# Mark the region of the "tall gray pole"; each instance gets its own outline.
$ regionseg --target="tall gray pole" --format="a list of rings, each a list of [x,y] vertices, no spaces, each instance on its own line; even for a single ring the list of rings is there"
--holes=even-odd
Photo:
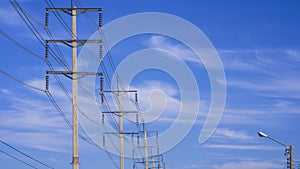
[[[145,127],[143,131],[144,137],[144,144],[145,158],[146,162],[145,160],[145,168],[148,169],[149,168],[148,155],[147,139],[147,130],[146,132]]]
[[[119,78],[117,74],[117,91],[118,101],[119,117],[119,129],[120,145],[120,169],[124,169],[124,153],[123,136],[123,114],[122,109],[121,96],[121,92],[119,88]]]
[[[77,82],[77,73],[76,75],[77,69],[77,43],[76,38],[77,40],[76,23],[76,7],[72,6],[72,111],[73,131],[73,136],[72,138],[73,144],[72,148],[73,152],[73,160],[72,165],[73,163],[73,169],[78,169],[79,167],[78,145],[78,109]]]
[[[77,48],[78,44],[91,43],[102,43],[102,40],[77,40],[77,25],[76,21],[77,17],[77,11],[80,11],[78,15],[83,13],[89,11],[99,12],[99,25],[102,25],[102,17],[102,13],[101,15],[102,9],[100,8],[76,8],[75,6],[71,6],[71,8],[46,8],[47,13],[46,14],[46,27],[48,27],[48,15],[49,17],[48,11],[62,11],[72,16],[72,40],[57,40],[53,39],[49,40],[46,40],[46,58],[48,58],[48,43],[61,43],[65,44],[70,47],[72,47],[72,71],[46,71],[47,74],[62,74],[72,79],[72,120],[73,124],[72,129],[73,129],[72,136],[72,163],[73,169],[79,169],[79,165],[78,144],[78,102],[77,79],[78,75],[81,76],[93,75],[94,76],[101,76],[104,74],[97,72],[77,72]],[[47,87],[48,90],[48,84],[46,83]],[[46,82],[49,81],[47,78]],[[73,5],[73,1],[72,2]]]

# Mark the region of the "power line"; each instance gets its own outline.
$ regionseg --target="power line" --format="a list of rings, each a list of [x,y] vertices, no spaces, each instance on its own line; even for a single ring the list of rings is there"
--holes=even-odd
[[[60,23],[69,34],[70,35],[72,36],[73,35],[72,31],[68,26],[67,24],[63,19],[59,12],[55,11],[53,11],[54,14]],[[55,8],[55,6],[51,0],[44,0],[48,7],[53,8]]]
[[[18,7],[23,14],[24,14],[27,19],[31,24],[32,25],[34,30],[36,30],[40,38],[42,38],[40,34],[39,34],[37,30],[30,21],[29,18],[34,18],[26,12],[15,0],[11,0],[11,2],[19,14],[20,14],[17,9]],[[34,55],[39,57],[39,58],[43,59],[43,58],[34,53],[28,49],[21,45],[12,38],[10,37],[2,31],[0,32],[8,39],[12,41],[17,45],[28,52]],[[71,98],[69,94],[66,90],[57,76],[55,76],[55,77],[58,82],[60,86],[71,101]],[[115,70],[115,66],[112,60],[112,58],[110,52],[109,53],[109,62],[112,68]],[[103,66],[101,66],[104,71],[107,72],[106,68],[105,68],[104,64],[100,64]],[[38,89],[34,87],[30,86],[26,84],[25,85],[38,90],[43,91],[45,90]],[[31,28],[30,27],[22,16],[20,15],[29,28]],[[46,61],[49,67],[52,67],[52,65],[48,62]],[[53,3],[50,0],[51,6],[55,7],[54,6]],[[51,32],[49,32],[49,36],[53,37],[52,36]],[[104,38],[105,43],[106,41],[105,38],[106,37],[102,37]],[[105,47],[108,44],[106,43]],[[23,82],[19,81],[20,82],[24,84]],[[107,78],[107,79],[111,80],[108,78]],[[48,4],[50,7],[49,3]],[[36,35],[34,32],[33,33]],[[36,37],[39,39],[37,36]],[[103,36],[103,32],[102,35]],[[16,78],[15,80],[17,80]]]
[[[43,38],[39,32],[38,32],[36,28],[32,23],[28,17],[27,18],[26,16],[24,13],[24,11],[17,2],[16,0],[10,0],[10,2],[18,14],[30,30],[41,44],[44,45]],[[24,16],[20,13],[22,12],[24,14]],[[24,17],[25,17],[26,17],[25,19]]]
[[[36,28],[32,23],[30,20],[30,17],[35,22],[41,26],[40,22],[36,22],[38,21],[30,15],[18,4],[16,0],[10,0],[11,3],[19,15],[30,30],[34,35],[39,42],[45,47],[44,43],[44,39]],[[49,91],[43,90],[28,84],[14,77],[2,70],[0,70],[3,74],[16,81],[30,88],[45,92],[51,102],[64,120],[71,130],[73,130],[71,122],[70,122],[57,103],[54,98]],[[29,53],[45,61],[48,66],[53,71],[53,67],[51,63],[25,47],[12,38],[1,30],[0,33],[7,39],[13,42],[13,43]],[[58,83],[60,87],[64,92],[67,97],[71,100],[73,100],[57,75],[55,75],[55,78]],[[63,61],[61,61],[58,57],[54,57],[58,63],[61,63],[61,65],[67,67],[65,68],[69,69],[64,58],[63,57],[58,47],[56,45],[55,48],[56,50],[63,59]],[[55,15],[60,22],[66,29],[68,31],[70,31],[67,26],[67,25],[58,12],[54,12]],[[79,134],[79,137],[88,143],[92,145],[97,146],[95,143],[93,143],[84,137],[83,135]],[[53,38],[53,37],[49,29],[46,28],[46,31],[49,37]],[[49,3],[45,0],[49,7],[50,6],[54,7],[53,3],[50,0]],[[52,50],[52,55],[57,55],[53,52]],[[81,111],[81,113],[85,114]]]
[[[111,155],[110,152],[107,151],[106,145],[104,145],[104,150],[114,165],[117,169],[119,169],[120,168]]]
[[[72,130],[72,125],[70,121],[68,119],[65,114],[61,109],[50,92],[33,86],[26,83],[18,79],[7,73],[1,69],[0,68],[0,72],[3,73],[3,74],[17,82],[22,84],[30,88],[43,92],[45,92],[51,102],[64,120],[70,129]],[[88,143],[92,145],[94,144],[92,143],[85,138],[84,136],[80,135],[79,136]]]
[[[34,35],[35,37],[43,47],[47,47],[46,46],[44,43],[45,40],[41,34],[31,21],[30,16],[28,16],[28,13],[20,6],[16,0],[10,0],[10,2],[18,14],[24,22],[29,29]],[[57,49],[58,54],[54,52],[52,48],[50,48],[50,53],[57,62],[58,63],[67,70],[69,70],[69,68],[65,60],[58,47],[55,47],[56,51]],[[47,35],[51,37],[51,32],[47,31],[47,29],[46,28]],[[64,59],[61,59],[62,58]]]
[[[51,70],[55,70],[54,69],[52,65],[49,61],[50,60],[44,60],[44,58],[43,58],[31,50],[27,48],[18,42],[16,41],[11,37],[3,31],[0,28],[0,34],[1,34],[7,39],[11,41],[16,45],[30,54],[36,57],[45,61],[45,62]],[[44,92],[45,90],[40,89],[33,86],[27,84],[21,81],[2,70],[1,69],[1,73],[2,73],[12,79],[26,86],[37,90],[42,91]],[[58,83],[60,87],[64,92],[67,97],[71,100],[71,97],[66,89],[57,75],[54,75],[56,80]]]
[[[60,107],[55,100],[52,94],[48,91],[32,86],[16,78],[11,75],[0,69],[0,72],[12,79],[19,83],[20,83],[30,88],[40,91],[45,92],[51,102],[59,113],[60,115],[64,120],[70,129],[72,130],[72,126],[71,122],[70,122],[65,114],[61,109]],[[79,137],[85,141],[90,144],[99,147],[94,143],[93,143],[85,138],[83,135],[79,134]]]
[[[61,109],[57,103],[54,98],[49,91],[47,91],[45,92],[51,102],[56,109],[59,113],[60,115],[66,123],[70,129],[72,129],[72,125],[71,123]]]
[[[35,160],[34,161],[39,163],[49,168],[54,169],[54,168],[44,163],[39,160],[38,160],[35,158],[28,155],[20,150],[19,150],[16,148],[10,145],[2,140],[0,140],[1,143],[11,148],[21,154],[31,159],[31,160]]]
[[[6,155],[24,164],[32,168],[38,169],[37,168],[33,166],[18,158],[5,152],[1,150],[0,151],[1,152]]]
[[[25,20],[24,16],[20,13],[22,12],[23,14],[25,10],[15,1],[17,0],[10,0],[11,3],[19,15],[30,30],[34,35],[39,42],[45,47],[44,42],[44,40],[40,33],[39,33],[35,27],[31,22],[29,18],[24,14],[26,18]],[[60,87],[68,98],[70,99],[68,100],[72,100],[72,99],[68,92],[61,81],[57,75],[55,75],[55,78],[58,83]],[[43,59],[51,70],[55,70],[54,69],[52,65],[49,61],[50,60],[45,60]],[[63,65],[59,60],[58,57],[55,57],[55,52],[52,51],[52,55],[54,56],[54,59],[60,63],[62,67],[64,67],[64,63]],[[14,43],[23,49],[27,51],[27,48],[23,48],[23,47],[18,45],[18,43]],[[17,81],[25,85],[24,83],[15,79]],[[36,89],[44,92],[46,91],[39,89],[38,89]],[[26,85],[26,86],[31,87],[30,85]],[[68,69],[68,68],[66,65],[65,67]],[[32,52],[29,53],[33,54]],[[8,38],[11,39],[13,38]]]
[[[15,0],[10,0],[16,10],[22,18],[28,27],[40,42],[45,41],[38,31],[31,22],[30,19],[37,23],[37,24],[42,25],[37,20],[27,13],[23,8],[19,6]],[[71,129],[73,130],[71,123],[62,111],[49,91],[46,91],[27,84],[17,79],[11,78],[13,79],[24,85],[31,88],[45,92],[52,103],[57,110]],[[65,59],[61,53],[60,49],[56,46],[55,45],[56,52],[58,53],[56,53],[51,50],[51,53],[56,61],[63,67],[67,69],[69,69]],[[113,61],[110,51],[108,51],[108,62],[113,72],[117,74],[116,67]],[[69,93],[61,82],[57,75],[55,75],[55,77],[60,87],[65,93],[66,96],[71,100]],[[56,12],[54,12],[55,15],[60,22],[65,28],[68,32],[68,27],[65,22],[60,15]],[[11,38],[11,39],[7,38],[4,34],[3,36],[28,52],[34,55],[34,53],[30,52],[27,48],[23,48],[20,44]],[[105,70],[105,75],[109,77],[108,71],[107,70],[103,62],[100,63],[102,70]],[[84,137],[85,136],[80,135],[80,138],[92,145],[98,146],[97,144],[93,143]],[[100,27],[100,29],[101,35],[104,40],[105,44],[106,45],[104,45],[107,49],[108,45],[101,29]],[[53,37],[49,29],[45,28],[46,31],[49,37],[53,39]],[[50,6],[54,7],[53,2],[52,4],[51,0],[46,0],[44,1]],[[45,60],[45,61],[52,71],[53,68],[51,64],[48,60]],[[116,122],[116,121],[114,117],[110,117],[113,122],[117,127]],[[108,105],[107,100],[105,97],[105,101],[109,110],[109,103]],[[124,88],[123,84],[120,81],[121,85],[121,88]],[[111,84],[111,79],[107,78],[110,84]],[[136,102],[137,109],[139,110],[138,104]],[[24,16],[20,15],[20,11],[22,12]],[[127,97],[132,101],[132,100],[126,93]],[[86,116],[83,111],[78,110],[82,113]],[[117,76],[118,80],[121,81],[118,75]],[[138,123],[137,124],[138,129],[140,127]],[[26,23],[25,19],[26,17],[27,21]],[[49,3],[47,3],[47,1],[49,1]]]
[[[14,77],[1,69],[0,68],[0,72],[13,80],[26,86],[33,89],[43,92],[45,92],[45,90],[35,87],[24,82]]]
[[[38,58],[43,60],[44,58],[42,57],[38,54],[30,50],[15,40],[7,34],[0,28],[0,34],[8,40],[12,42],[13,43],[27,52],[32,55]]]
[[[25,86],[39,91],[44,92],[46,93],[49,99],[61,116],[70,128],[71,129],[72,129],[72,125],[69,121],[65,114],[61,109],[57,103],[54,98],[49,91],[44,90],[28,84],[16,78],[5,71],[1,69],[0,68],[0,72],[8,77],[13,80]],[[69,95],[65,88],[62,84],[60,80],[57,76],[55,76],[61,88],[64,90],[65,94]],[[79,137],[88,143],[92,145],[94,144],[92,143],[85,138],[84,136],[80,135],[79,136]],[[53,68],[49,61],[48,63],[47,61],[49,67],[52,68]],[[69,97],[70,99],[70,96]]]
[[[59,113],[64,120],[71,129],[72,129],[72,126],[70,122],[66,116],[60,108],[56,102],[54,98],[49,91],[44,90],[33,86],[26,83],[20,80],[9,74],[1,69],[0,68],[0,72],[13,80],[19,83],[21,83],[21,84],[33,89],[46,93],[46,94],[51,102]]]

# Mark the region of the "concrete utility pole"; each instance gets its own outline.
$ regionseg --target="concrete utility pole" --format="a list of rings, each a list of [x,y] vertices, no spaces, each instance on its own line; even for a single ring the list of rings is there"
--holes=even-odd
[[[118,80],[119,80],[117,76],[117,93],[118,101],[119,117],[119,129],[120,145],[120,169],[124,169],[124,151],[123,134],[123,115],[122,108],[121,97],[121,93],[119,89],[119,84]]]
[[[73,154],[72,165],[73,163],[73,169],[78,169],[79,167],[78,147],[78,98],[77,93],[78,95],[77,86],[77,74],[73,72],[77,72],[77,44],[76,40],[77,38],[77,34],[76,27],[77,29],[76,18],[76,9],[73,5],[72,7],[72,73],[73,71],[72,80],[72,111],[73,133],[72,142],[73,142],[72,146]]]
[[[146,162],[145,160],[145,165],[146,169],[150,168],[149,167],[148,157],[148,153],[147,138],[147,132],[144,127],[143,131],[144,137],[144,144],[145,158]]]
[[[122,94],[132,92],[137,93],[137,91],[135,90],[121,90],[119,84],[119,78],[117,74],[117,89],[115,90],[103,90],[103,81],[102,79],[101,85],[101,89],[100,93],[102,102],[104,101],[104,93],[106,93],[108,92],[116,94],[117,96],[118,111],[107,111],[109,112],[103,111],[102,114],[102,118],[105,116],[103,115],[109,113],[116,114],[119,118],[119,131],[118,133],[112,132],[105,132],[102,134],[117,134],[119,135],[119,139],[120,157],[120,169],[124,169],[124,141],[123,136],[124,134],[131,135],[135,134],[136,135],[139,133],[137,132],[124,132],[123,129],[123,114],[134,113],[134,114],[138,114],[138,112],[136,111],[123,111],[122,106],[122,100],[121,96]],[[102,123],[104,123],[104,119],[102,119]],[[105,141],[104,139],[103,143]],[[137,101],[137,98],[136,99]]]
[[[158,133],[158,131],[152,131],[146,130],[145,125],[143,122],[143,130],[139,131],[139,133],[143,135],[143,146],[137,146],[139,147],[137,148],[142,148],[144,152],[144,158],[142,162],[134,162],[133,169],[137,168],[138,165],[142,165],[146,167],[144,168],[151,169],[163,169],[165,168],[165,164],[163,159],[163,155],[159,153]],[[156,135],[156,141],[155,145],[149,145],[149,141],[147,141],[148,136],[152,134],[150,133],[155,133]],[[153,150],[156,149],[156,152]],[[150,164],[151,162],[151,166],[150,168]],[[137,144],[139,145],[139,143]]]
[[[94,72],[77,72],[77,50],[78,46],[83,45],[86,43],[97,43],[101,44],[103,42],[100,40],[77,40],[77,25],[76,21],[78,15],[88,11],[94,11],[99,12],[99,17],[102,16],[102,8],[76,8],[75,6],[71,6],[71,8],[46,8],[46,26],[48,30],[48,18],[49,16],[48,11],[62,11],[72,16],[72,40],[46,40],[46,59],[48,59],[48,53],[49,48],[48,43],[62,43],[72,48],[72,71],[46,71],[47,74],[62,74],[72,79],[72,125],[73,123],[72,130],[72,165],[73,169],[79,169],[79,163],[78,142],[78,93],[77,88],[78,90],[77,83],[78,75],[84,76],[89,75],[102,76],[102,73]],[[99,22],[103,20],[99,18]],[[99,23],[99,28],[101,24],[103,23]],[[79,14],[76,12],[79,11]]]

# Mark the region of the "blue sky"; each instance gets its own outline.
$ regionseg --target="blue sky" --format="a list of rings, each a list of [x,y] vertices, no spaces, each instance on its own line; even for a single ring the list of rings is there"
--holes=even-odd
[[[130,54],[138,50],[149,48],[160,48],[181,54],[181,58],[190,68],[195,75],[201,97],[199,115],[192,129],[182,142],[163,155],[168,169],[196,169],[200,168],[217,169],[253,168],[260,169],[277,169],[286,168],[286,160],[283,147],[270,140],[257,137],[257,131],[263,131],[289,145],[293,145],[295,159],[299,159],[299,129],[298,125],[300,104],[299,70],[300,56],[300,14],[298,1],[273,1],[269,0],[259,1],[240,1],[234,0],[226,1],[199,1],[195,0],[187,1],[177,0],[171,1],[140,1],[136,0],[128,1],[94,1],[88,0],[80,3],[86,7],[102,7],[104,11],[104,25],[123,16],[139,12],[162,12],[178,16],[192,23],[205,33],[218,52],[224,67],[227,85],[227,93],[226,104],[222,119],[213,136],[202,145],[197,141],[210,104],[210,94],[211,90],[208,75],[202,63],[193,59],[193,55],[189,49],[177,40],[160,35],[149,34],[136,36],[123,41],[112,49],[111,53],[117,65]],[[44,93],[26,87],[0,74],[1,81],[0,88],[1,115],[0,122],[0,133],[1,139],[32,156],[56,168],[71,168],[71,131],[67,126]],[[138,75],[133,81],[132,86],[138,89],[141,109],[146,110],[150,105],[148,98],[148,89],[161,89],[169,102],[166,108],[166,113],[157,120],[148,125],[148,129],[163,131],[177,118],[175,109],[178,104],[179,97],[178,88],[174,79],[163,72],[151,70]],[[44,61],[27,53],[0,35],[1,50],[2,52],[0,65],[1,69],[28,84],[41,88],[45,86],[45,72],[48,68]],[[37,41],[7,0],[0,0],[0,28],[20,43],[43,57],[45,48]],[[96,148],[80,139],[80,168],[115,168],[111,159],[102,149]],[[30,0],[18,1],[23,8],[40,22],[44,24],[45,9],[46,5],[44,1]],[[50,77],[50,90],[61,108],[70,119],[71,106],[69,101],[59,88],[53,77]],[[0,163],[3,168],[26,168],[27,166],[5,155],[0,153]],[[95,32],[95,28],[87,23],[83,16],[79,21],[79,36],[83,38],[89,37]],[[21,155],[1,143],[0,150],[14,155],[38,168],[44,168],[41,165]],[[50,22],[50,27],[53,31],[54,37],[67,37],[61,26],[55,20]],[[68,47],[60,46],[66,59],[70,62]],[[64,86],[70,86],[71,81],[61,76]],[[58,7],[69,6],[69,3],[53,2]],[[126,168],[132,168],[132,159],[126,159]],[[53,66],[58,69],[63,69],[52,59]],[[46,34],[39,26],[39,30],[45,38]],[[112,155],[113,159],[118,163],[118,156]]]

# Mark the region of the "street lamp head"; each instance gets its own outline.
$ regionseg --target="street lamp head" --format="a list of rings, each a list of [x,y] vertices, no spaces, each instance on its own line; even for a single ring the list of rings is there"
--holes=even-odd
[[[262,132],[258,132],[258,135],[261,137],[267,138],[272,140],[286,147],[287,149],[287,146],[283,143],[273,138]]]
[[[268,135],[262,132],[258,132],[258,135],[261,137],[263,137],[267,138],[268,136]]]

